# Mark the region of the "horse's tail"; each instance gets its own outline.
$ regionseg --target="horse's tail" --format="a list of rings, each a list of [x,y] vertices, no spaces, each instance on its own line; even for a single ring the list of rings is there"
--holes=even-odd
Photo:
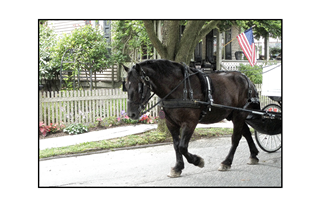
[[[248,108],[249,105],[251,109],[255,109],[259,110],[261,109],[260,105],[259,94],[256,88],[255,84],[252,83],[246,75],[242,74],[246,79],[248,84],[248,89],[247,87],[248,93],[248,97],[247,103],[244,107],[244,108]]]

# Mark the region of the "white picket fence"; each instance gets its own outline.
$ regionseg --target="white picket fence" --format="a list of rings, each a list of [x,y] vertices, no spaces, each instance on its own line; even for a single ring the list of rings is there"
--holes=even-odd
[[[240,64],[248,65],[250,63],[246,60],[222,60],[221,65],[220,63],[221,69],[221,70],[234,71],[238,71],[240,67]],[[257,60],[257,61],[256,65],[263,66],[267,63],[266,62],[265,60]],[[272,60],[277,63],[281,63],[281,60]]]
[[[63,122],[64,124],[77,123],[81,123],[87,125],[95,123],[98,118],[117,117],[121,117],[122,113],[127,111],[127,93],[122,91],[121,89],[98,89],[100,90],[72,91],[46,92],[39,92],[39,121],[44,123],[47,125],[51,123],[59,123]],[[276,103],[267,97],[261,96],[261,84],[257,84],[256,86],[259,93],[261,108],[270,103]],[[158,98],[155,95],[149,102],[146,108],[148,109],[157,102]],[[157,117],[159,113],[158,107],[154,107],[150,112],[150,116]]]
[[[123,111],[126,112],[127,108],[127,94],[120,89],[98,89],[100,90],[72,91],[46,92],[40,92],[39,97],[39,121],[46,124],[62,122],[66,124],[75,123],[82,123],[86,125],[96,123],[97,118],[116,117],[121,117]],[[154,109],[149,112],[154,117],[158,116],[158,111]],[[156,98],[154,98],[148,103],[147,109],[154,103],[156,103]]]

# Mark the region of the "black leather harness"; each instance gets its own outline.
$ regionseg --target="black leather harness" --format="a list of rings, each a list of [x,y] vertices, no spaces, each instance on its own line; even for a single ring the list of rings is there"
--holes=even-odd
[[[191,69],[184,63],[182,63],[184,66],[183,72],[184,78],[176,87],[163,98],[159,100],[156,104],[149,108],[148,110],[141,112],[145,106],[146,103],[152,98],[154,94],[147,99],[147,97],[142,97],[146,101],[143,101],[140,107],[140,113],[143,114],[149,111],[153,108],[158,105],[162,108],[168,108],[166,109],[175,108],[194,108],[199,109],[202,105],[207,107],[202,107],[203,109],[199,118],[199,122],[205,117],[208,111],[211,111],[212,106],[216,107],[242,110],[245,111],[249,111],[245,109],[252,103],[259,103],[259,97],[252,97],[252,88],[251,90],[249,79],[243,74],[247,81],[248,85],[248,101],[243,109],[215,104],[213,99],[212,94],[214,90],[211,78],[209,78],[207,74],[197,69]],[[204,101],[201,101],[193,98],[193,90],[190,81],[190,76],[197,75],[201,83],[202,91],[204,93],[205,99]],[[167,97],[173,93],[182,83],[184,84],[183,95],[183,99],[167,99]],[[141,79],[145,86],[150,80],[148,76],[145,73],[141,67],[142,73]],[[254,94],[258,95],[257,90],[253,87],[256,93]],[[142,84],[139,88],[139,93],[142,87],[143,89]],[[150,89],[152,92],[151,84]],[[189,91],[188,88],[188,84],[189,86]]]

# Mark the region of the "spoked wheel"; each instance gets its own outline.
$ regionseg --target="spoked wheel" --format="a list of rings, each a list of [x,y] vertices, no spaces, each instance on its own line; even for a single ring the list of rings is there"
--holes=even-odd
[[[281,148],[282,138],[282,134],[270,135],[261,133],[255,130],[255,138],[260,148],[265,151],[270,153],[275,152]],[[270,104],[266,106],[261,110],[267,111],[280,112],[281,112],[281,108],[279,105],[275,104]]]

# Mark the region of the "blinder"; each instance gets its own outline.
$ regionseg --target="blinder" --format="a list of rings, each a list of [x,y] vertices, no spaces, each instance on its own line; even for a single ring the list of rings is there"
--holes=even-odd
[[[128,100],[128,102],[131,102],[132,104],[139,105],[139,111],[141,112],[145,109],[146,105],[150,99],[154,96],[154,94],[150,96],[150,92],[152,91],[152,86],[150,83],[150,79],[145,73],[141,67],[141,72],[139,79],[141,80],[138,82],[138,86],[137,88],[139,97],[139,101]],[[124,92],[128,92],[127,88],[125,86],[127,81],[123,80],[123,90]]]

